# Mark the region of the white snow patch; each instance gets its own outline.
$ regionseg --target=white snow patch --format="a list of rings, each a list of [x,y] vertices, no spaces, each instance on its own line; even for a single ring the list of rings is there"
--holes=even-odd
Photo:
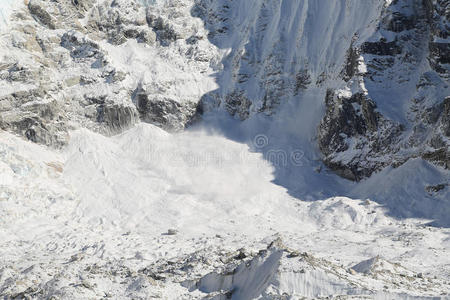
[[[9,24],[11,15],[14,11],[16,9],[20,6],[24,4],[22,0],[1,0],[0,7],[0,33],[1,33],[6,30],[6,29]]]
[[[351,98],[352,94],[352,92],[349,87],[345,87],[345,88],[337,90],[336,93],[338,97],[343,98]]]

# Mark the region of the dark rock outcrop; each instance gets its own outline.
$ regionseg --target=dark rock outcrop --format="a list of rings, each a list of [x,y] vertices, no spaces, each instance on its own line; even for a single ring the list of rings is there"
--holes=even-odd
[[[103,59],[104,55],[101,51],[97,43],[89,39],[81,34],[74,31],[69,31],[71,32],[64,33],[61,39],[61,46],[69,50],[71,57],[75,60],[80,62],[84,60],[93,58],[98,59]]]
[[[29,5],[28,3],[28,8],[32,16],[38,20],[41,24],[49,28],[50,29],[56,29],[56,26],[54,18],[46,11],[45,6],[45,2],[44,2],[40,0],[30,0]]]
[[[147,15],[147,22],[149,26],[150,27],[151,27],[156,34],[156,37],[160,44],[164,46],[168,46],[170,43],[175,41],[181,37],[179,36],[171,25],[165,22],[163,18],[159,17],[157,17],[149,13]]]
[[[435,70],[440,73],[442,73],[448,76],[449,68],[442,65],[448,64],[446,65],[450,65],[450,43],[444,43],[430,42],[429,47],[430,54],[429,57],[430,64],[434,70]]]
[[[393,56],[401,53],[403,48],[399,45],[398,45],[397,41],[388,42],[381,40],[377,42],[365,42],[361,47],[361,51],[366,54],[369,54],[383,56]]]
[[[237,92],[239,91],[235,91],[225,97],[225,105],[228,112],[233,116],[237,115],[238,116],[240,120],[244,120],[248,118],[250,113],[249,112],[250,107],[252,103],[249,99],[245,96],[243,91]]]
[[[375,103],[365,95],[360,93],[352,95],[351,97],[339,96],[332,90],[328,90],[325,99],[327,109],[324,117],[319,126],[318,135],[318,141],[319,147],[324,156],[324,163],[342,177],[352,180],[359,180],[370,175],[390,163],[384,159],[377,159],[377,157],[381,157],[394,151],[395,140],[402,131],[402,127],[384,118],[381,114],[377,112]]]
[[[422,156],[424,159],[442,166],[446,169],[450,169],[450,150],[446,147],[437,150],[425,153]]]
[[[6,130],[12,131],[25,137],[32,142],[53,146],[58,148],[63,146],[68,140],[67,126],[65,125],[66,119],[62,113],[60,108],[57,103],[54,101],[47,103],[34,103],[27,106],[27,111],[21,112],[15,110],[11,110],[0,114],[0,128]]]
[[[166,130],[173,131],[181,130],[194,119],[197,113],[197,103],[185,102],[182,103],[169,98],[162,97],[150,98],[143,87],[139,86],[133,94],[133,101],[138,111],[142,121],[156,125]]]
[[[359,54],[359,49],[355,48],[353,44],[353,42],[347,52],[346,64],[345,64],[344,68],[341,73],[344,80],[348,81],[356,75],[357,71]]]
[[[139,121],[139,116],[137,112],[135,107],[122,105],[115,103],[107,103],[101,104],[97,107],[98,116],[97,114],[97,120],[100,124],[104,122],[109,129],[111,133],[119,133],[131,127]]]

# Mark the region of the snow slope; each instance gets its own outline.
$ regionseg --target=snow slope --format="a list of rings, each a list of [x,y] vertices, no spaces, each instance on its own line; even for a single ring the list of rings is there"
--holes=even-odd
[[[4,115],[18,122],[21,135],[28,131],[28,116],[42,117],[42,131],[33,126],[34,134],[48,133],[51,138],[39,142],[54,145],[52,128],[61,131],[67,145],[62,151],[43,147],[0,130],[0,295],[6,297],[79,299],[84,298],[243,299],[318,298],[333,297],[389,299],[450,298],[450,221],[449,188],[437,189],[450,180],[448,171],[417,157],[397,168],[389,167],[358,184],[340,178],[324,167],[317,148],[316,131],[324,112],[325,87],[335,88],[344,97],[366,89],[365,83],[357,80],[347,84],[340,74],[355,33],[363,40],[377,37],[378,18],[389,1],[276,1],[260,0],[238,1],[144,1],[149,10],[135,7],[133,1],[117,0],[110,8],[108,2],[97,2],[96,10],[82,11],[83,19],[66,19],[61,15],[53,15],[58,28],[54,30],[25,13],[13,26],[31,26],[25,30],[12,30],[1,40],[6,44],[1,56],[8,60],[2,71],[2,97],[16,105]],[[172,135],[152,125],[139,123],[135,106],[139,106],[139,96],[160,100],[161,119],[177,118],[177,112],[165,111],[167,104],[197,103],[202,96],[205,108],[219,106],[218,110],[205,114],[202,122],[188,131]],[[125,31],[107,13],[121,15],[131,28],[148,34],[145,44],[137,38],[113,40]],[[75,2],[41,2],[43,9],[81,12]],[[112,35],[93,26],[93,36],[70,27],[90,22],[119,30]],[[380,101],[380,111],[393,118],[403,119],[405,111],[393,112],[391,103]],[[81,127],[86,127],[111,134],[118,128],[125,132],[109,138]],[[2,17],[10,14],[13,2],[2,2]],[[163,21],[144,21],[149,13],[157,14]],[[367,71],[363,56],[357,69],[361,74]],[[375,95],[384,99],[380,88],[367,86]],[[176,127],[184,127],[186,120],[175,120]],[[39,99],[28,103],[30,95]],[[37,89],[36,76],[42,79]],[[43,44],[35,44],[38,36]]]
[[[219,80],[220,88],[217,92],[221,97],[236,90],[242,90],[252,103],[251,114],[256,114],[260,108],[270,114],[270,109],[276,108],[276,103],[266,103],[266,108],[263,107],[264,96],[281,103],[297,97],[302,91],[295,87],[297,75],[305,71],[313,85],[321,76],[326,75],[336,86],[343,81],[337,76],[342,70],[342,65],[346,58],[347,51],[356,33],[362,39],[368,38],[376,29],[376,23],[384,6],[383,1],[340,0],[328,2],[286,0],[282,1],[254,0],[241,2],[205,0],[196,2],[194,13],[204,20],[206,28],[210,31],[210,40],[221,49],[227,49],[224,59],[224,72],[220,74]],[[323,95],[317,95],[318,99],[323,100]],[[276,95],[280,99],[272,99]],[[226,103],[222,102],[224,108]]]
[[[383,204],[394,217],[421,217],[435,220],[435,224],[447,227],[450,223],[450,192],[449,188],[450,174],[445,164],[448,154],[447,136],[434,134],[439,131],[439,124],[427,124],[427,111],[446,116],[444,110],[437,108],[449,93],[449,83],[444,72],[441,76],[431,69],[428,57],[429,28],[421,4],[414,1],[331,1],[279,1],[259,0],[242,2],[205,0],[196,2],[193,13],[204,21],[212,43],[223,50],[223,69],[217,75],[219,88],[203,96],[204,109],[208,111],[203,117],[202,128],[213,128],[233,140],[246,143],[261,154],[275,167],[275,182],[288,190],[291,195],[303,200],[315,200],[327,197],[345,195],[357,198],[369,198]],[[366,135],[357,133],[351,136],[341,133],[344,142],[335,147],[347,150],[332,151],[330,160],[345,169],[380,171],[371,178],[353,177],[361,181],[357,184],[333,176],[325,155],[318,146],[319,125],[327,110],[326,95],[331,88],[341,98],[332,114],[338,112],[344,100],[360,93],[372,99],[376,105],[375,113],[384,115],[394,128],[400,127],[398,139],[394,137],[382,140],[390,134],[381,126]],[[366,42],[381,43],[397,39],[401,45],[404,49],[401,55],[374,55],[357,49]],[[416,22],[411,30],[386,30],[387,24],[398,15],[413,16]],[[435,151],[432,141],[442,141],[437,147],[444,153],[441,166],[426,161],[424,153]],[[293,154],[301,154],[301,164],[280,162],[275,153],[288,157]],[[331,121],[328,128],[340,123],[352,124],[351,112]],[[259,136],[265,136],[265,145],[255,147],[255,139]],[[446,187],[436,192],[427,191],[440,184]],[[355,66],[351,64],[350,49],[355,52]],[[356,115],[362,114],[358,104],[353,103]],[[429,81],[424,87],[420,83],[429,77]]]
[[[273,169],[260,154],[249,151],[249,146],[203,132],[187,132],[173,135],[151,125],[141,124],[120,135],[110,138],[83,129],[72,133],[69,148],[59,153],[31,143],[4,132],[0,133],[0,153],[2,173],[0,210],[2,217],[1,246],[0,295],[30,295],[38,298],[55,296],[65,299],[83,297],[144,298],[151,296],[172,299],[193,299],[221,294],[217,281],[232,268],[240,268],[230,285],[222,285],[222,291],[239,290],[232,299],[247,299],[261,293],[266,300],[286,293],[295,297],[314,297],[344,294],[366,295],[377,298],[391,297],[436,296],[449,293],[448,278],[449,255],[448,230],[423,226],[424,220],[396,220],[386,215],[385,209],[374,202],[338,197],[312,202],[304,202],[290,196],[285,189],[273,183]],[[385,261],[384,266],[365,277],[349,269],[360,262],[378,256]],[[282,238],[265,252],[259,252],[276,238]],[[254,266],[247,270],[239,264],[248,265],[248,260],[254,260]],[[392,263],[402,264],[392,270],[387,267]]]

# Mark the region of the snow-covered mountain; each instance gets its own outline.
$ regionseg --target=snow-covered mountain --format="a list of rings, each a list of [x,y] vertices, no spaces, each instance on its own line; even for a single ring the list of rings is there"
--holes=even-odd
[[[269,299],[337,298],[418,299],[450,297],[449,249],[450,203],[450,75],[449,2],[444,0],[113,0],[0,0],[0,195],[0,295],[8,298],[58,298]]]
[[[345,178],[359,180],[389,165],[399,166],[414,157],[420,157],[449,169],[449,128],[448,111],[450,103],[449,72],[448,1],[330,1],[326,2],[308,1],[205,1],[197,1],[193,14],[204,19],[210,40],[220,48],[231,49],[223,61],[225,70],[219,74],[219,89],[204,96],[204,105],[208,108],[218,105],[242,120],[261,113],[278,118],[278,110],[290,102],[302,102],[313,96],[316,106],[302,107],[315,116],[310,134],[316,139],[326,165]]]

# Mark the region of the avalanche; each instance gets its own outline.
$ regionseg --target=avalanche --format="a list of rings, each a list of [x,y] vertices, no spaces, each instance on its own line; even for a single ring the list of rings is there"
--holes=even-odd
[[[387,216],[384,208],[374,202],[338,197],[306,203],[290,196],[285,189],[273,183],[273,167],[259,154],[250,151],[247,145],[234,142],[220,136],[198,131],[169,134],[151,125],[141,124],[122,134],[109,138],[83,129],[71,133],[71,140],[67,149],[59,152],[24,141],[20,138],[4,132],[0,134],[0,165],[2,172],[0,210],[2,215],[0,293],[8,297],[27,295],[38,298],[58,297],[63,298],[98,297],[110,296],[114,298],[146,298],[150,295],[170,299],[193,299],[239,290],[234,299],[247,299],[261,293],[265,299],[271,299],[284,293],[298,297],[335,296],[341,294],[365,295],[381,299],[385,297],[406,298],[434,296],[449,292],[448,278],[448,230],[424,226],[424,220],[398,220]],[[381,264],[375,271],[360,276],[355,264],[373,257],[382,257]],[[230,268],[237,268],[235,278],[229,276],[229,284],[219,283]],[[275,240],[279,241],[271,246],[266,245]]]
[[[450,173],[421,152],[449,142],[444,136],[446,121],[444,97],[449,93],[448,80],[432,68],[445,67],[432,63],[430,41],[439,30],[431,26],[424,29],[390,28],[392,20],[427,22],[422,6],[445,1],[276,0],[80,0],[76,1],[0,0],[0,129],[0,160],[0,297],[42,299],[312,299],[446,299],[450,297]],[[318,144],[318,129],[325,114],[339,117],[346,103],[352,117],[375,116],[381,125],[372,135],[384,136],[384,129],[406,124],[400,137],[387,146],[407,148],[370,157],[377,144],[359,136],[338,132],[348,150],[332,152],[332,162],[349,164],[356,160],[361,169],[382,163],[383,167],[357,183],[338,176],[325,165]],[[405,41],[402,52],[389,43],[399,38]],[[396,55],[377,55],[392,50]],[[330,124],[346,123],[331,119]]]

